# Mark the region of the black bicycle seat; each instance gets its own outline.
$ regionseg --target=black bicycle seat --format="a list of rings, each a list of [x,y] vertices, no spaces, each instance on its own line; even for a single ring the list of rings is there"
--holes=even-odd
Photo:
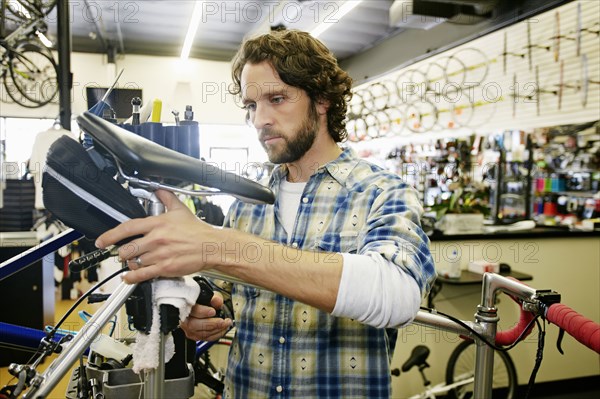
[[[402,366],[402,371],[405,372],[409,371],[413,366],[424,367],[429,367],[426,362],[427,356],[428,358],[430,352],[429,348],[423,345],[418,345],[413,349],[409,358]]]
[[[89,112],[77,117],[77,121],[81,128],[93,137],[94,141],[114,157],[127,173],[133,172],[137,178],[160,182],[164,180],[198,184],[203,186],[217,189],[222,192],[253,202],[274,204],[274,196],[271,190],[255,182],[230,172],[224,171],[213,165],[164,147],[115,125]]]

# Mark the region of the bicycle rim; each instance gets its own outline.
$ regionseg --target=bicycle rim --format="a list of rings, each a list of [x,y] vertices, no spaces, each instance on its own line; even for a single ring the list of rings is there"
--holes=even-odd
[[[40,104],[32,102],[23,96],[16,88],[8,72],[2,76],[2,84],[3,88],[1,96],[0,101],[9,104],[17,104],[20,106],[27,108],[38,108],[42,106]]]
[[[56,5],[57,1],[58,0],[13,0],[14,4],[18,8],[27,10],[29,13],[34,15],[34,17],[43,18],[49,14]]]
[[[15,87],[27,100],[40,106],[47,104],[55,98],[58,92],[58,81],[57,68],[54,59],[37,46],[32,44],[26,44],[26,45],[16,49],[10,63],[9,68],[11,80]]]
[[[494,353],[494,361],[492,395],[492,399],[512,399],[516,398],[516,390],[518,385],[516,371],[513,361],[507,353],[496,351]],[[476,347],[474,341],[464,341],[457,346],[452,353],[449,359],[446,372],[446,382],[449,384],[474,376]],[[473,383],[469,383],[452,390],[448,394],[448,398],[453,399],[462,399],[473,398]]]

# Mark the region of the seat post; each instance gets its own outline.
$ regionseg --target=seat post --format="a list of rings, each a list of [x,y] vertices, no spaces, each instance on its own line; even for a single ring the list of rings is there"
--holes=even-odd
[[[157,398],[165,398],[165,392],[164,388],[165,384],[165,334],[162,333],[162,329],[159,329],[159,342],[158,365],[156,369],[152,370],[146,370],[144,374],[144,398],[148,399]],[[154,193],[149,193],[145,198],[145,206],[148,216],[156,216],[165,212],[165,207],[156,196]],[[160,319],[153,321],[160,323]]]
[[[420,365],[419,365],[418,369],[420,373],[423,380],[423,383],[425,387],[428,387],[431,383],[428,379],[425,374],[425,369],[429,367],[430,367],[426,362]]]

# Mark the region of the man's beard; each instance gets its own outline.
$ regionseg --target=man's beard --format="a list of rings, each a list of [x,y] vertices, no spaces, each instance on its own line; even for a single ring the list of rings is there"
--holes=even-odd
[[[270,148],[263,143],[262,144],[266,151],[270,161],[276,164],[280,164],[294,162],[300,159],[312,146],[315,140],[319,126],[318,116],[314,104],[311,103],[308,114],[301,125],[291,137],[284,136],[275,130],[267,130],[263,129],[263,133],[267,135],[276,135],[282,138],[285,143],[284,148],[278,151],[274,148]]]

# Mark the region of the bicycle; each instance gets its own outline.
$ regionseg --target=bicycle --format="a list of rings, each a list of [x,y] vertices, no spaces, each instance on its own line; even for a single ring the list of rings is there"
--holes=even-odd
[[[71,166],[66,172],[55,159],[48,158],[44,193],[46,205],[68,226],[75,226],[89,237],[93,237],[136,215],[137,198],[142,198],[146,206],[140,212],[155,215],[165,210],[151,191],[159,188],[192,195],[229,194],[254,202],[273,203],[273,194],[262,186],[190,157],[174,152],[117,127],[89,113],[77,117],[79,125],[93,137],[97,151],[93,156],[98,158],[95,163],[89,153],[84,160],[65,162]],[[433,310],[420,310],[414,320],[415,324],[432,327],[475,340],[476,353],[473,380],[473,397],[480,399],[492,398],[492,384],[495,341],[501,346],[520,341],[539,319],[550,321],[569,333],[585,345],[600,353],[600,326],[588,320],[568,322],[566,318],[577,313],[560,303],[560,295],[553,291],[535,289],[524,284],[496,274],[486,273],[483,277],[481,302],[477,309],[474,322],[460,320]],[[129,298],[137,295],[143,283],[129,285],[121,283],[100,309],[76,335],[54,342],[52,333],[42,342],[40,360],[52,352],[61,352],[42,374],[35,370],[38,360],[31,365],[11,365],[11,373],[19,379],[17,396],[24,392],[24,398],[46,397],[59,380],[65,377],[72,365],[78,361],[102,329]],[[134,375],[122,364],[117,364],[116,373],[129,375],[119,383],[110,379],[109,373],[100,371],[80,385],[85,392],[107,397],[163,397],[168,385],[170,397],[191,397],[190,388],[194,385],[193,370],[184,360],[180,364],[188,374],[173,381],[165,378],[164,352],[161,348],[157,369],[146,372],[143,377]],[[515,298],[521,309],[521,317],[517,326],[510,330],[496,333],[498,319],[495,297],[498,292],[505,292]],[[82,147],[73,140],[66,139],[55,143],[49,154],[69,156],[71,150],[81,156]],[[112,173],[101,174],[95,179],[77,179],[79,168],[102,164]],[[235,278],[209,269],[201,273],[204,277],[215,278],[235,283],[245,283]],[[116,248],[110,248],[88,256],[89,263],[113,256]],[[192,191],[179,187],[183,184],[196,183],[212,189]],[[131,193],[124,189],[115,177],[131,186]],[[56,189],[47,199],[47,187]],[[0,277],[3,269],[10,260],[0,265]],[[580,330],[585,321],[587,327]]]
[[[94,139],[95,150],[87,151],[78,143],[70,139],[59,139],[52,147],[44,177],[44,198],[46,207],[68,226],[77,227],[78,235],[95,237],[109,226],[114,226],[130,218],[161,213],[165,208],[147,188],[160,188],[191,195],[209,195],[226,194],[236,196],[248,201],[274,203],[272,191],[259,184],[229,172],[225,172],[212,165],[160,146],[88,113],[77,120]],[[25,397],[45,397],[90,345],[101,329],[124,304],[131,308],[132,322],[138,331],[147,332],[150,327],[147,311],[151,307],[151,288],[143,283],[135,285],[121,284],[78,334],[54,341],[59,322],[41,345],[41,355],[32,365],[13,365],[10,369],[20,380],[11,395],[17,396],[28,387]],[[174,390],[182,397],[188,397],[194,382],[194,371],[184,358],[173,366],[182,374],[170,379],[165,378],[164,358],[160,357],[158,370],[152,370],[144,375],[143,390],[146,397],[163,397],[167,384],[170,393]],[[94,369],[93,363],[87,371],[93,374],[96,381],[107,381],[115,397],[122,397],[123,393],[140,392],[142,388],[138,377],[124,367],[104,373]],[[75,261],[74,266],[82,269],[114,255],[112,249],[89,254]],[[68,341],[69,349],[62,352],[44,373],[39,374],[34,370],[44,357],[59,350]],[[179,323],[176,312],[174,319],[172,309],[161,309],[161,323],[167,332],[175,330]],[[209,286],[201,284],[199,301],[206,303],[213,297]],[[113,178],[116,171],[123,182],[127,180],[131,193]],[[95,170],[98,174],[95,182],[88,177],[91,165],[98,165]],[[181,188],[191,182],[204,188],[195,191]],[[146,177],[161,176],[160,180],[148,181]],[[160,334],[160,348],[164,348],[164,337]],[[117,383],[109,379],[114,376],[121,381]],[[10,259],[7,265],[3,264],[0,270],[10,266]],[[122,367],[128,364],[119,358]],[[140,206],[139,199],[143,200],[145,207]],[[96,211],[87,214],[92,206]]]
[[[58,93],[58,67],[50,51],[41,42],[41,38],[47,30],[47,25],[43,19],[53,6],[55,2],[28,1],[18,1],[14,0],[6,3],[2,10],[3,11],[0,23],[2,34],[0,45],[2,52],[0,56],[0,76],[8,98],[2,97],[3,101],[10,99],[19,105],[29,108],[37,108],[45,105],[55,99]],[[10,15],[17,16],[18,26],[4,38],[6,20],[14,22]]]
[[[422,345],[415,346],[408,358],[401,367],[392,370],[392,376],[400,376],[401,372],[405,373],[416,367],[420,374],[424,387],[423,391],[407,399],[431,399],[443,394],[448,399],[460,399],[472,397],[475,365],[475,340],[467,339],[460,342],[451,352],[446,365],[445,376],[445,381],[432,386],[424,370],[430,367],[427,361],[430,351],[429,347]],[[518,386],[518,380],[516,368],[512,359],[507,351],[496,351],[494,353],[494,365],[492,380],[492,393],[494,399],[515,399]],[[441,284],[436,281],[427,298],[427,307],[421,309],[428,310],[434,309],[434,299],[441,290]]]
[[[426,362],[431,349],[424,345],[417,345],[412,351],[409,357],[401,367],[402,372],[407,372],[416,366],[422,378],[424,389],[421,393],[412,396],[407,399],[434,399],[439,395],[446,395],[446,399],[460,399],[472,397],[473,391],[476,346],[474,340],[464,340],[451,352],[446,368],[446,380],[433,386],[425,374],[425,369],[431,366]],[[514,363],[507,352],[495,351],[492,381],[492,397],[496,399],[515,399],[518,385],[516,370]],[[399,369],[394,369],[391,374],[398,377],[401,373]]]
[[[219,346],[225,346],[228,351],[233,339],[231,331],[222,338],[215,342],[200,342],[196,343],[195,355],[191,364],[194,374],[194,384],[197,388],[200,384],[206,387],[204,394],[216,399],[222,396],[224,389],[225,370],[223,364],[214,362],[210,350]],[[53,326],[48,326],[43,330],[38,330],[22,327],[0,322],[0,346],[16,349],[26,352],[35,353],[41,341],[47,338],[48,333],[52,332]],[[105,370],[120,367],[114,359],[105,359],[96,353],[90,351],[86,352],[90,363]],[[74,397],[80,394],[79,379],[84,373],[77,369],[70,377],[69,384],[65,393],[67,398]],[[58,342],[70,335],[75,336],[79,332],[71,330],[58,329],[53,338]],[[0,398],[5,399],[10,398],[12,392],[17,386],[8,384],[0,390]],[[115,331],[117,322],[115,317],[111,322],[112,326],[109,334],[110,338]],[[87,323],[92,316],[81,310],[80,316]]]

